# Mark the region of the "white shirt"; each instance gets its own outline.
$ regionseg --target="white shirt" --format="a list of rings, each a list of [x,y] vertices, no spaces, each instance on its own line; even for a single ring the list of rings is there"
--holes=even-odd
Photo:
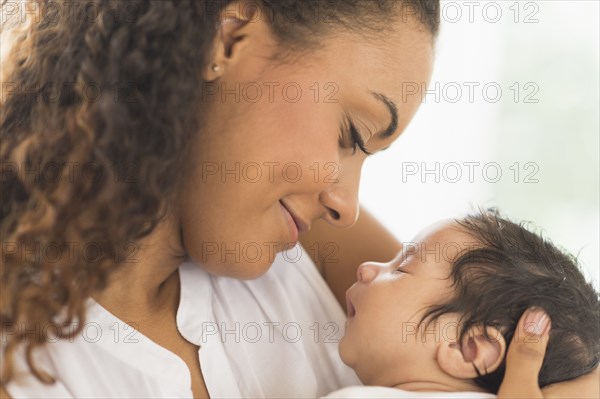
[[[342,363],[338,355],[337,344],[344,331],[345,315],[305,250],[298,246],[285,253],[279,254],[269,271],[257,279],[245,281],[210,275],[199,266],[190,262],[183,263],[179,268],[181,287],[180,302],[177,314],[177,326],[183,338],[199,346],[200,365],[210,397],[296,397],[317,398],[344,386],[361,384],[354,372]],[[25,359],[21,356],[16,358],[16,367],[24,372],[6,387],[12,397],[66,398],[105,397],[153,397],[192,398],[190,371],[181,358],[155,343],[109,312],[91,298],[87,302],[87,320],[83,331],[71,342],[64,340],[47,344],[34,354],[37,364],[57,379],[55,385],[46,385],[25,371]]]
[[[414,392],[402,390],[394,388],[375,386],[354,386],[347,387],[329,394],[322,399],[345,398],[343,399],[383,398],[412,399],[474,399],[495,398],[497,396],[489,393],[473,392]]]

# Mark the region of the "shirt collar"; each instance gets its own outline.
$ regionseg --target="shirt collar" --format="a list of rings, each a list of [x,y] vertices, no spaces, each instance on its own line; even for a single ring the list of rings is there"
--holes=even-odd
[[[212,287],[209,274],[203,270],[200,266],[190,261],[186,261],[179,267],[180,291],[180,301],[177,312],[176,319],[178,330],[185,339],[200,347],[202,343],[203,326],[205,322],[211,321],[212,293]]]

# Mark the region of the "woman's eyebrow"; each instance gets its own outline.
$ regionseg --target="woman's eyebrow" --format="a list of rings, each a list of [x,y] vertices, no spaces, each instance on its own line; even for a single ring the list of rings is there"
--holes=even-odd
[[[384,130],[377,133],[376,135],[378,135],[383,139],[391,137],[398,128],[398,107],[390,98],[383,94],[369,90],[375,99],[383,103],[387,108],[390,114],[391,118],[391,122],[389,126]]]

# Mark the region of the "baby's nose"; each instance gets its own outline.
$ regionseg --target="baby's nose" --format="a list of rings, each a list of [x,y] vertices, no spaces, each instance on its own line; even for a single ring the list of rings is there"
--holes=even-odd
[[[367,283],[371,282],[377,275],[382,268],[383,264],[379,263],[371,262],[367,262],[360,265],[357,270],[357,282]]]

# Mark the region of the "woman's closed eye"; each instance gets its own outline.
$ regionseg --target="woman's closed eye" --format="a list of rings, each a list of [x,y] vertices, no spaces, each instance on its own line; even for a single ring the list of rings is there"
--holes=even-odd
[[[357,148],[361,150],[364,154],[369,155],[373,155],[366,149],[364,141],[362,137],[349,117],[347,117],[347,122],[348,128],[344,135],[344,129],[342,126],[342,134],[340,138],[340,146],[343,148],[353,148],[352,156],[356,153]],[[346,141],[345,138],[347,138],[350,140],[350,144],[345,146],[344,142]]]

